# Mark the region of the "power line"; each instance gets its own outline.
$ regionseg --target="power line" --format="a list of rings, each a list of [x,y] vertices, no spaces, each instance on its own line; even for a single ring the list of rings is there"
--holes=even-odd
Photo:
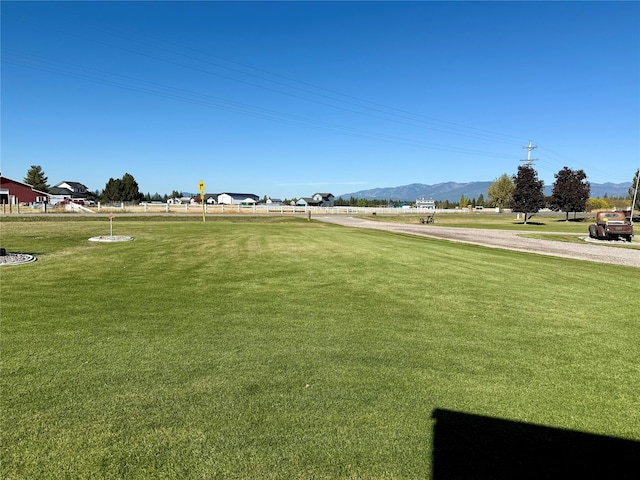
[[[289,114],[248,104],[233,101],[201,93],[126,76],[67,63],[55,62],[49,59],[23,56],[21,57],[6,51],[3,60],[7,63],[83,80],[132,91],[231,112],[289,124],[330,131],[345,135],[369,138],[375,140],[449,152],[509,159],[508,155],[426,142],[419,140],[371,131]]]
[[[243,63],[167,41],[163,39],[146,35],[153,43],[134,38],[103,29],[97,31],[116,38],[158,49],[162,52],[177,55],[181,58],[220,68],[318,97],[322,100],[305,97],[296,93],[288,92],[231,76],[215,72],[207,69],[144,52],[105,41],[81,35],[73,31],[74,24],[63,30],[47,27],[61,35],[73,37],[148,58],[152,60],[162,62],[258,88],[305,101],[356,114],[391,122],[458,136],[508,144],[516,144],[516,137],[492,132],[447,121],[387,106],[281,75]],[[160,42],[198,53],[210,58],[216,58],[233,64],[315,89],[355,101],[340,99],[336,97],[261,76],[184,53],[158,48]],[[34,24],[27,20],[21,20],[25,23]],[[338,103],[327,103],[327,100]]]

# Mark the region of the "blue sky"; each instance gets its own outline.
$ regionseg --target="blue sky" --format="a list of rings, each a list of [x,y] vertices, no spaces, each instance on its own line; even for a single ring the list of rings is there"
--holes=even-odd
[[[4,176],[22,181],[31,165],[41,165],[51,184],[75,180],[100,191],[109,179],[132,173],[143,193],[196,192],[201,178],[208,192],[240,192],[282,198],[309,196],[317,192],[344,193],[416,183],[490,181],[505,173],[514,174],[528,152],[523,147],[531,141],[539,147],[531,153],[540,178],[550,185],[561,168],[583,169],[592,183],[630,182],[640,163],[640,2],[2,2],[1,169]]]

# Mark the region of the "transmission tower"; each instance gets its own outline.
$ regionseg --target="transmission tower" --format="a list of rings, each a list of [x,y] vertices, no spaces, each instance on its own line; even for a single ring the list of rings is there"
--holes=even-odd
[[[539,147],[532,145],[532,141],[530,141],[528,146],[524,146],[521,148],[529,150],[528,151],[527,159],[520,160],[523,162],[526,162],[526,166],[531,167],[532,163],[538,160],[536,159],[532,159],[531,156],[531,151]]]

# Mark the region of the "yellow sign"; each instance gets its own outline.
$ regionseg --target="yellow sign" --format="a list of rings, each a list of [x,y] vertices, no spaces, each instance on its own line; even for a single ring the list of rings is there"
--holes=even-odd
[[[205,194],[204,196],[205,186],[203,180],[200,180],[198,186],[200,193],[201,202],[202,204],[203,222],[205,222],[205,205],[204,200]]]

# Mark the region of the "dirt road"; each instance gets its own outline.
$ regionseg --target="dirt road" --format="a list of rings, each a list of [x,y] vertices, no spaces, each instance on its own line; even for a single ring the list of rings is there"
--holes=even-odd
[[[490,247],[542,254],[546,255],[584,260],[603,263],[614,264],[640,268],[640,251],[628,248],[617,248],[613,246],[586,242],[584,244],[526,238],[521,236],[519,232],[508,230],[496,230],[444,227],[431,224],[423,225],[417,225],[368,220],[340,215],[315,215],[312,219],[352,227],[376,229],[402,233],[406,233]]]

